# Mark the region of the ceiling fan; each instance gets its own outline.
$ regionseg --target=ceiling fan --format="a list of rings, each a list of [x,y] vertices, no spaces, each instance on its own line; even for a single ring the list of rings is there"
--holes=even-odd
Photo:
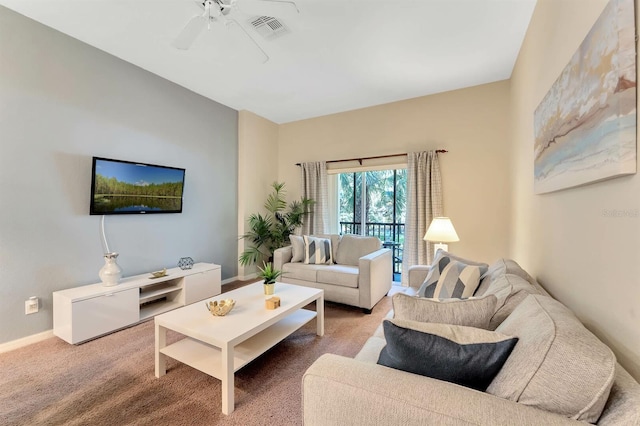
[[[299,13],[296,3],[291,0],[195,0],[198,5],[204,9],[202,14],[193,16],[187,23],[172,44],[176,48],[182,50],[188,50],[206,26],[209,30],[212,24],[220,23],[227,27],[234,24],[239,28],[249,41],[253,43],[263,56],[263,63],[269,61],[269,56],[236,18],[239,13],[258,15],[262,18],[270,18],[286,16],[294,16]]]

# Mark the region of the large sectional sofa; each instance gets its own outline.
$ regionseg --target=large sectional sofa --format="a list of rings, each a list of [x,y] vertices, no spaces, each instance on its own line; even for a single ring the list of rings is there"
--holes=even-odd
[[[311,236],[329,241],[332,253],[332,259],[320,264],[305,263],[302,237],[292,236],[291,245],[275,250],[274,255],[274,267],[283,272],[280,282],[282,282],[323,289],[325,300],[362,308],[367,314],[388,293],[392,284],[392,254],[390,249],[382,248],[380,238],[367,236],[330,234]]]
[[[449,382],[384,366],[377,363],[387,342],[381,325],[354,359],[330,354],[323,355],[308,369],[303,378],[303,408],[304,424],[308,426],[381,424],[388,425],[566,425],[584,422],[602,425],[640,425],[640,385],[617,363],[612,351],[584,327],[570,310],[550,296],[536,281],[513,260],[501,259],[489,267],[472,299],[453,301],[417,299],[403,294],[393,295],[393,309],[384,322],[397,321],[394,311],[406,310],[408,303],[434,304],[445,303],[477,305],[496,298],[482,332],[516,336],[518,340],[506,361],[484,392]],[[409,271],[409,294],[416,294],[430,270],[428,266],[418,266]],[[452,319],[463,321],[459,311]],[[421,313],[428,317],[431,311]]]

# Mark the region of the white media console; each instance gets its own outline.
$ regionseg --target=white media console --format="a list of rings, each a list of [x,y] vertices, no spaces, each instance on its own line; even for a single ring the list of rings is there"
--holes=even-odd
[[[167,275],[159,278],[152,278],[151,274],[144,274],[125,278],[116,286],[107,287],[99,283],[53,292],[53,331],[55,335],[72,344],[80,343],[141,322],[162,313],[221,294],[221,267],[215,264],[197,263],[192,269],[184,270],[177,268],[167,269]]]

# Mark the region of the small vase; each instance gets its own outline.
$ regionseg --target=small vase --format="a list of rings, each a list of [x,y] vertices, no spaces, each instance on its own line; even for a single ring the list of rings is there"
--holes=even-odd
[[[264,294],[267,295],[273,295],[274,293],[275,287],[275,283],[271,283],[273,284],[263,284],[264,290]]]
[[[111,253],[105,253],[104,257],[105,261],[105,265],[100,269],[99,274],[100,279],[102,280],[103,286],[114,286],[118,284],[122,277],[122,268],[117,264],[116,260],[118,256],[118,253],[113,252]]]

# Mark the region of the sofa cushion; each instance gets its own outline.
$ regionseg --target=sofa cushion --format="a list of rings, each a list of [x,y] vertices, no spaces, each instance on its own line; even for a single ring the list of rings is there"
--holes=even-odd
[[[427,298],[414,297],[401,293],[396,293],[392,298],[394,318],[405,320],[467,326],[487,329],[490,321],[495,311],[497,300],[496,296],[490,295],[484,298],[470,299],[450,299],[441,301]]]
[[[484,264],[477,264],[465,263],[452,257],[446,252],[442,250],[438,250],[428,274],[424,282],[418,291],[418,295],[422,297],[449,298],[467,298],[473,295],[480,282],[481,277],[487,271],[488,265]]]
[[[554,299],[541,295],[529,295],[496,330],[501,333],[518,336],[519,342],[511,355],[486,391],[490,394],[565,416],[580,421],[596,423],[608,398],[614,377],[616,361],[612,351],[583,326],[570,310]]]
[[[381,248],[381,242],[379,238],[375,237],[361,236],[347,234],[342,236],[336,255],[336,263],[343,265],[347,265],[358,266],[360,258],[369,254]]]
[[[496,278],[482,296],[495,295],[497,299],[496,311],[490,321],[488,328],[491,330],[495,330],[513,311],[529,294],[540,294],[536,288],[529,282],[520,276],[511,274],[504,274]]]
[[[290,235],[289,238],[291,243],[292,253],[292,257],[290,262],[295,263],[304,261],[304,241],[302,236],[294,235]]]
[[[286,263],[282,266],[283,276],[289,279],[293,279],[306,281],[313,282],[317,282],[317,271],[320,269],[325,268],[329,265],[309,265],[302,263]]]
[[[303,264],[332,264],[333,262],[331,243],[330,239],[308,236],[303,236],[304,244],[304,257]]]
[[[358,288],[359,271],[357,267],[342,265],[326,265],[325,267],[317,271],[316,280],[319,283],[331,284],[345,287]]]
[[[476,328],[442,324],[426,323],[396,319],[383,321],[386,345],[380,352],[378,364],[417,374],[451,382],[482,391],[486,389],[509,356],[518,339],[497,333]]]

